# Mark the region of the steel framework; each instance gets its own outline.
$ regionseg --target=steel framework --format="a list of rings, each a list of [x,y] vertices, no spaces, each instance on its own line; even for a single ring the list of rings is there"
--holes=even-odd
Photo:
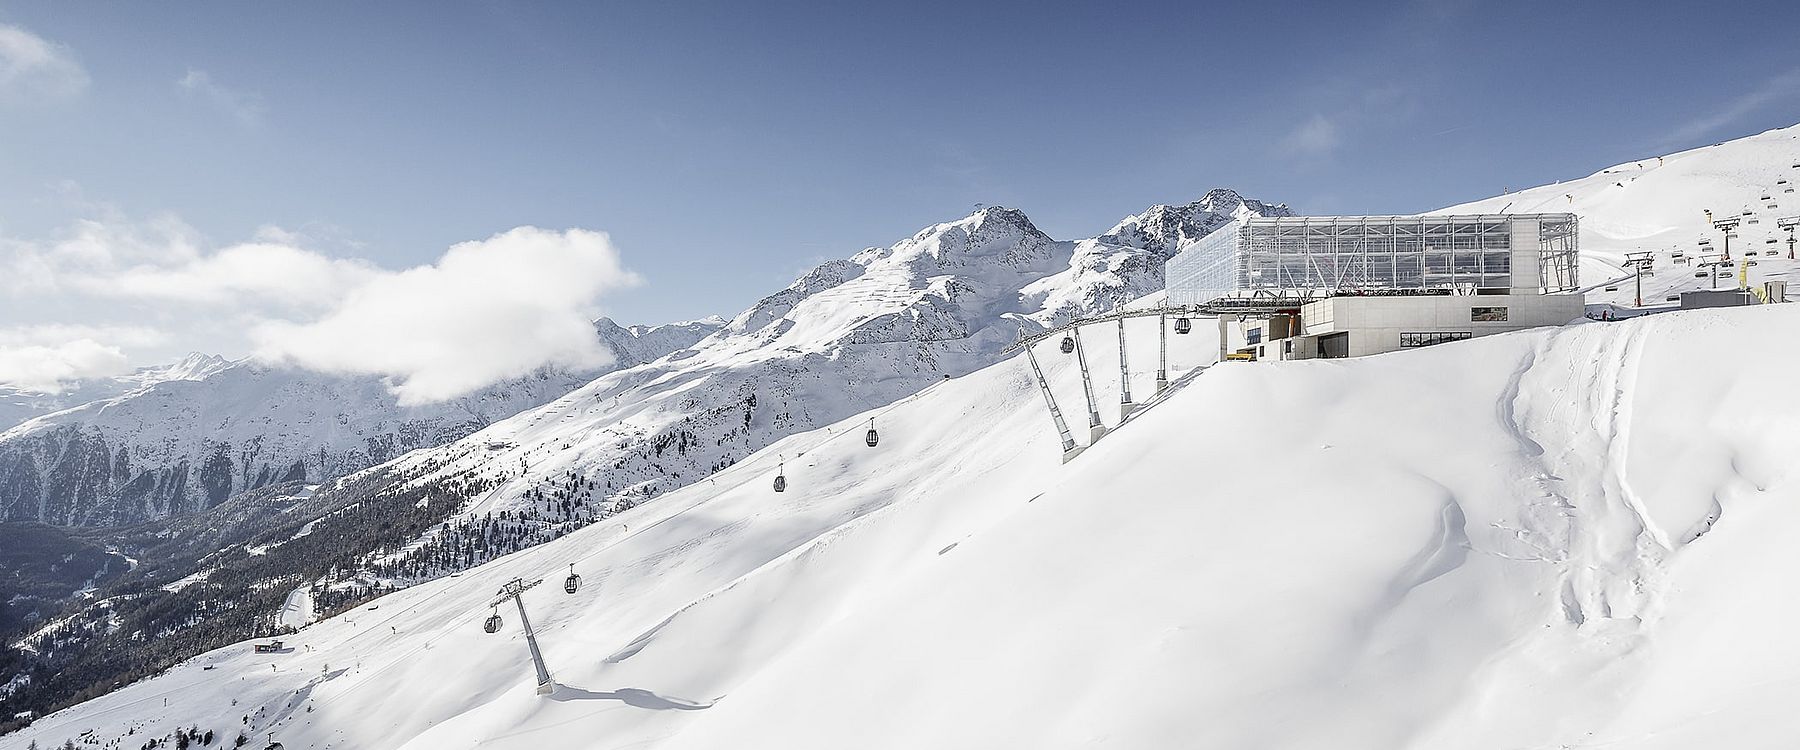
[[[1156,395],[1160,396],[1168,386],[1167,348],[1168,318],[1174,316],[1178,318],[1213,317],[1222,313],[1247,314],[1252,311],[1269,311],[1297,306],[1299,302],[1292,298],[1268,296],[1257,301],[1257,307],[1250,306],[1247,299],[1220,308],[1204,305],[1169,306],[1132,310],[1117,310],[1106,314],[1073,320],[1067,324],[1031,335],[1025,335],[1002,351],[1003,355],[1021,349],[1025,351],[1030,369],[1044,397],[1047,409],[1058,431],[1065,463],[1087,448],[1076,443],[1035,354],[1035,345],[1061,335],[1070,336],[1083,380],[1083,392],[1089,418],[1089,446],[1108,432],[1100,417],[1080,328],[1084,326],[1117,321],[1119,341],[1121,390],[1121,423],[1139,409],[1140,405],[1134,402],[1130,391],[1127,346],[1123,323],[1128,318],[1157,317],[1159,322],[1159,356],[1156,374]]]
[[[1236,221],[1206,236],[1167,262],[1166,281],[1171,303],[1198,303],[1261,292],[1320,295],[1371,290],[1482,289],[1530,288],[1549,293],[1572,291],[1578,287],[1577,220],[1573,214],[1496,214],[1461,216],[1343,216],[1258,218]],[[1529,274],[1533,268],[1515,269],[1519,253],[1535,254],[1537,279],[1515,278],[1515,270]],[[1536,237],[1519,234],[1528,223],[1536,223]],[[1516,242],[1534,242],[1535,247],[1514,247]]]

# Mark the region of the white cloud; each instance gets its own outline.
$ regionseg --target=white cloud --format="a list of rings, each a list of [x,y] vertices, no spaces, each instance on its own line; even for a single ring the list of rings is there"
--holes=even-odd
[[[246,125],[253,125],[260,122],[265,111],[260,95],[228,88],[216,82],[207,71],[190,68],[183,77],[176,81],[176,85],[190,96],[204,99]]]
[[[167,339],[166,335],[152,328],[139,325],[94,325],[51,323],[0,328],[0,347],[30,345],[59,345],[79,339],[92,339],[108,341],[114,344],[135,345],[153,345],[162,343]]]
[[[337,373],[380,374],[408,404],[451,398],[545,366],[588,367],[607,362],[590,325],[604,292],[636,283],[605,234],[586,230],[550,231],[523,226],[482,241],[453,245],[433,264],[394,272],[361,259],[336,257],[293,243],[308,242],[305,235],[271,226],[259,229],[256,241],[212,248],[190,227],[170,216],[136,223],[111,214],[104,220],[82,221],[49,241],[0,240],[0,318],[12,326],[0,329],[0,344],[11,358],[0,382],[42,390],[64,380],[106,371],[118,362],[95,353],[154,350],[159,357],[196,349],[228,354],[253,350],[269,361]],[[152,364],[157,360],[139,356],[134,364]]]
[[[1336,149],[1340,142],[1338,128],[1334,121],[1320,114],[1314,115],[1294,129],[1282,142],[1284,149],[1290,154],[1302,156],[1322,156],[1327,155]]]
[[[130,371],[128,359],[118,347],[101,344],[87,337],[52,345],[0,345],[0,384],[9,385],[29,392],[60,393],[64,384],[75,379],[120,375]]]
[[[484,240],[453,245],[435,264],[377,275],[349,293],[333,310],[311,322],[269,321],[251,331],[259,358],[331,372],[386,375],[404,405],[454,398],[505,378],[521,376],[543,366],[595,367],[610,361],[591,329],[599,296],[608,291],[635,284],[638,278],[621,266],[618,254],[604,233],[576,229],[560,232],[523,226]]]
[[[88,75],[65,46],[50,42],[16,26],[0,24],[0,103],[34,103],[66,99],[80,95],[89,83]]]
[[[328,308],[344,292],[379,272],[374,266],[360,260],[335,258],[273,240],[284,232],[266,227],[258,233],[269,240],[233,245],[211,252],[204,251],[199,233],[173,217],[163,217],[139,224],[111,216],[108,220],[82,220],[56,240],[46,243],[0,242],[0,288],[16,293],[81,294],[94,297],[192,305],[229,305]]]
[[[335,259],[291,246],[269,243],[233,245],[210,255],[198,256],[176,266],[144,264],[126,268],[114,275],[87,279],[83,284],[95,294],[143,299],[158,299],[187,304],[218,304],[248,299],[294,307],[329,306],[344,289],[353,288],[379,271],[362,261]]]

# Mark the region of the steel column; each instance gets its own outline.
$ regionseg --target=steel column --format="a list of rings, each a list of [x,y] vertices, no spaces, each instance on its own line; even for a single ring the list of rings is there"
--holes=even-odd
[[[1215,318],[1217,325],[1217,337],[1218,351],[1217,362],[1224,362],[1228,353],[1228,348],[1227,323],[1224,315],[1220,315]]]
[[[512,597],[518,609],[521,622],[535,667],[537,680],[537,693],[541,695],[548,694],[553,690],[553,682],[542,655],[533,630],[528,618],[520,596],[516,594]]]
[[[1156,395],[1160,396],[1168,386],[1167,343],[1167,325],[1166,314],[1159,314],[1159,362],[1156,379]]]
[[[1075,442],[1063,416],[1055,401],[1051,390],[1031,347],[1025,348],[1031,370],[1039,385],[1060,437],[1065,462],[1072,458],[1082,450]]]
[[[1121,387],[1121,423],[1133,413],[1137,407],[1132,398],[1130,391],[1129,372],[1125,326],[1125,318],[1121,317],[1117,320]]]
[[[1072,335],[1075,345],[1079,368],[1082,376],[1084,392],[1090,420],[1089,424],[1090,432],[1090,445],[1104,434],[1106,430],[1097,411],[1097,404],[1092,384],[1090,372],[1085,357],[1085,350],[1079,330],[1080,326],[1076,325],[1072,327]]]
[[[541,578],[527,583],[521,579],[515,578],[504,585],[489,606],[496,606],[510,598],[517,607],[521,622],[535,669],[537,682],[536,691],[538,695],[549,695],[554,689],[554,684],[541,652],[522,602],[521,593],[542,583]]]

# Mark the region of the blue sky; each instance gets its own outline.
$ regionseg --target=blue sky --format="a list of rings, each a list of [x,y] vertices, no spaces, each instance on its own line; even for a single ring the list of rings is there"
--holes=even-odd
[[[1188,201],[1217,186],[1312,213],[1421,211],[1800,121],[1800,3],[1509,2],[1287,3],[510,3],[445,1],[425,3],[196,4],[0,2],[0,23],[52,44],[80,80],[0,100],[0,238],[39,242],[67,234],[73,221],[176,222],[202,247],[244,242],[273,226],[316,252],[394,269],[432,262],[452,243],[485,238],[521,225],[604,230],[641,285],[608,293],[605,312],[632,323],[734,313],[818,261],[893,242],[981,203],[1018,206],[1055,237],[1089,236],[1154,203]]]

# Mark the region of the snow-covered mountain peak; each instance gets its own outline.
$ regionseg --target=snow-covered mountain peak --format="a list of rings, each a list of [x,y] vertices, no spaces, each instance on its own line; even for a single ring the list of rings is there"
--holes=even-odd
[[[1284,204],[1272,204],[1244,197],[1234,190],[1217,188],[1209,191],[1199,199],[1183,205],[1156,205],[1143,212],[1126,217],[1101,237],[1118,243],[1153,251],[1165,258],[1174,254],[1175,250],[1202,237],[1231,220],[1254,217],[1293,216],[1293,212]]]
[[[180,380],[202,380],[231,366],[234,362],[219,355],[191,352],[179,360],[167,365],[139,369],[135,377],[140,387],[160,382]]]
[[[990,205],[960,219],[931,226],[921,231],[908,241],[894,245],[892,259],[907,259],[921,255],[932,257],[941,268],[973,264],[972,258],[992,258],[1008,267],[1019,268],[1045,260],[1049,257],[1042,249],[1055,241],[1036,227],[1021,210]]]

